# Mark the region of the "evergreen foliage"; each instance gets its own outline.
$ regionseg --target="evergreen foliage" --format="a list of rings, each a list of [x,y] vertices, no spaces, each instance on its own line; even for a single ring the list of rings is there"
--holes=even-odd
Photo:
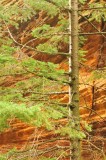
[[[92,8],[96,8],[94,7],[98,8],[102,8],[97,11],[92,11],[91,16],[90,14],[90,19],[91,21],[96,20],[97,22],[101,22],[101,20],[106,21],[106,14],[105,1],[101,2],[102,3],[98,2],[97,2],[90,4],[91,9]]]
[[[54,55],[56,56],[61,55],[65,56],[63,44],[67,46],[69,41],[68,38],[69,37],[68,30],[68,14],[67,10],[68,6],[68,1],[66,0],[24,0],[21,7],[16,3],[9,5],[4,4],[2,0],[0,3],[0,66],[0,77],[1,81],[0,94],[0,129],[1,133],[5,129],[11,126],[11,120],[15,118],[27,123],[28,124],[39,127],[43,126],[50,130],[55,129],[55,123],[52,121],[68,117],[68,109],[59,104],[59,100],[51,98],[50,92],[58,92],[62,92],[62,86],[68,84],[68,79],[66,75],[64,70],[59,70],[59,65],[49,62],[42,62],[34,59],[33,56],[31,57],[26,56],[25,59],[21,57],[24,53],[24,50],[22,48],[30,49],[34,51],[36,56],[37,53],[44,54]],[[40,24],[30,31],[31,38],[38,40],[42,40],[41,43],[31,48],[29,45],[21,44],[19,40],[15,40],[12,34],[14,28],[17,34],[19,32],[20,26],[31,21],[35,16],[35,20],[38,15],[41,11],[50,19],[57,18],[56,24],[50,24],[50,21],[45,22],[41,22]],[[82,139],[87,136],[81,131],[76,130],[73,122],[69,123],[69,121],[64,127],[60,125],[56,132],[57,133],[63,136],[67,136],[73,139]],[[87,16],[89,16],[89,20],[92,21],[96,20],[98,23],[102,20],[106,21],[106,9],[97,11],[97,10],[87,13]],[[85,40],[82,36],[80,36],[79,53],[79,61],[85,61],[84,55],[85,57],[86,52],[81,49],[84,44]],[[17,77],[19,78],[19,82],[18,80],[6,87],[2,84],[9,77],[13,79]],[[89,5],[90,8],[97,7],[102,7],[106,4],[103,2],[96,2]],[[43,160],[55,160],[55,158],[43,158]],[[86,0],[78,0],[82,4],[86,3]],[[5,157],[1,156],[0,160],[5,160]],[[86,128],[91,131],[90,127],[86,125]],[[86,10],[81,14],[86,15]],[[102,76],[105,76],[104,71]],[[95,71],[96,76],[98,72]],[[21,78],[24,76],[26,78]]]
[[[63,109],[59,109],[59,107],[52,106],[52,108],[49,106],[44,106],[44,104],[42,103],[40,103],[34,106],[29,107],[29,108],[24,104],[17,104],[10,102],[1,101],[0,104],[0,131],[1,131],[6,128],[10,126],[8,125],[11,125],[11,122],[10,124],[8,123],[12,121],[11,120],[15,118],[20,119],[20,120],[29,124],[31,124],[39,127],[44,126],[48,129],[53,129],[53,126],[51,121],[49,120],[52,119],[59,119],[64,117],[64,114],[66,110],[65,108]]]

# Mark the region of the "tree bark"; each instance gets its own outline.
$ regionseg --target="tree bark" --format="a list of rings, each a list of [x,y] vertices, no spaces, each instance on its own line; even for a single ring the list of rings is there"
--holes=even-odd
[[[68,98],[72,100],[71,101],[70,110],[73,123],[74,121],[74,126],[76,130],[80,130],[80,123],[79,106],[79,70],[78,53],[78,0],[70,0],[71,12],[71,17],[70,21],[71,25],[70,30],[71,28],[71,42],[72,44],[70,48],[71,52],[71,69],[71,81],[70,85],[71,91],[71,98]],[[77,138],[73,139],[71,139],[71,153],[70,160],[80,160],[80,140]]]

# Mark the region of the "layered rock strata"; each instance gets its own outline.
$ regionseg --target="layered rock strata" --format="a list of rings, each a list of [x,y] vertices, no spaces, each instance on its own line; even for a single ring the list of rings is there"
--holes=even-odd
[[[102,79],[96,80],[89,80],[92,71],[96,69],[101,69],[106,66],[106,38],[99,35],[94,36],[88,36],[87,39],[85,46],[84,44],[84,49],[87,50],[86,58],[86,62],[80,64],[80,87],[79,85],[80,93],[80,111],[82,120],[86,120],[88,123],[92,124],[92,132],[88,136],[89,143],[84,141],[82,146],[84,150],[83,155],[86,159],[90,160],[93,159],[97,160],[98,154],[101,160],[103,159],[102,152],[106,152],[106,80]],[[53,155],[52,146],[56,147],[54,150],[58,148],[58,146],[68,146],[69,144],[68,140],[63,139],[59,140],[55,139],[57,136],[52,132],[48,131],[43,128],[38,129],[27,125],[17,120],[15,120],[11,126],[11,128],[0,134],[0,152],[3,153],[10,149],[15,147],[22,150],[29,145],[35,146],[39,144],[38,139],[42,142],[41,148],[43,149],[48,147],[52,150],[48,153],[49,157],[52,152]],[[16,39],[18,41],[23,44],[31,40],[30,34],[24,35],[25,31],[29,33],[28,31],[35,27],[39,21],[44,21],[44,17],[41,12],[36,21],[32,18],[32,22],[23,24],[17,32],[12,28],[13,35]],[[61,68],[63,68],[67,70],[67,66],[65,62],[66,60],[64,56],[50,56],[44,55],[39,53],[34,56],[34,58],[43,61],[51,61],[55,63],[59,63]],[[15,77],[17,78],[9,77],[6,78],[2,85],[6,87],[12,85],[18,81],[29,78],[27,77]],[[61,102],[68,103],[68,95],[61,95],[60,98]],[[36,53],[27,49],[24,49],[23,51],[27,56],[31,56]],[[40,40],[38,41],[33,41],[33,43],[28,42],[32,47],[44,42]],[[52,19],[48,18],[48,22],[55,26],[58,18]],[[88,32],[95,31],[90,25],[86,24],[86,31]],[[48,140],[54,138],[54,142],[50,141],[43,145],[44,140]],[[103,27],[105,32],[105,26],[101,26],[96,24],[99,30]],[[63,91],[67,91],[68,87],[63,87]],[[65,51],[67,50],[67,46],[65,46]],[[92,155],[92,150],[94,151]]]

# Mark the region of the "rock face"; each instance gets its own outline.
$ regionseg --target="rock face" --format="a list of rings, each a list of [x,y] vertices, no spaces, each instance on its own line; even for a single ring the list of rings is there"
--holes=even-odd
[[[88,38],[85,45],[84,44],[84,49],[87,50],[86,58],[86,62],[80,64],[80,87],[79,85],[80,93],[80,112],[82,120],[86,120],[88,123],[92,124],[92,131],[88,137],[89,142],[86,141],[82,142],[83,150],[84,148],[83,155],[87,160],[93,160],[91,159],[97,160],[98,156],[99,156],[101,160],[103,159],[103,153],[106,152],[106,80],[102,79],[96,80],[88,80],[91,76],[91,71],[97,69],[101,69],[106,66],[106,38],[100,35],[91,36],[86,37]],[[27,148],[28,144],[36,147],[36,143],[37,145],[42,142],[38,150],[47,148],[49,145],[50,151],[48,156],[56,150],[60,146],[62,147],[70,145],[67,139],[60,139],[62,140],[55,139],[57,136],[53,132],[47,131],[43,128],[38,129],[27,125],[17,120],[12,122],[11,128],[4,132],[0,134],[0,151],[1,153],[5,152],[14,147],[18,149],[22,149]],[[37,23],[44,20],[44,17],[41,12],[38,17],[37,21],[32,20],[29,24],[24,24],[17,33],[17,36],[13,34],[17,40],[24,44],[31,39],[30,35],[24,35],[25,31],[31,30],[34,27],[36,27]],[[59,63],[61,68],[67,69],[66,60],[64,56],[47,56],[39,54],[33,57],[38,60],[47,61],[51,61],[55,63]],[[29,77],[16,77],[16,79],[12,79],[10,76],[10,79],[6,79],[2,85],[6,86],[10,86],[18,81]],[[61,102],[68,103],[68,96],[63,94],[61,98],[60,96]],[[29,56],[34,55],[33,51],[29,51],[28,49],[24,49],[24,53]],[[90,25],[86,25],[86,31],[88,32],[95,31]],[[106,26],[101,24],[101,26],[97,24],[98,29],[106,31]],[[57,19],[49,19],[47,20],[55,26]],[[28,43],[32,46],[43,42],[39,41],[33,41],[33,43]],[[52,139],[51,138],[55,138],[53,142],[48,140]],[[47,143],[45,145],[43,142],[46,139]],[[63,88],[64,92],[68,88]],[[66,51],[68,46],[65,46]],[[94,150],[94,152],[91,151]],[[38,141],[39,138],[39,143]]]

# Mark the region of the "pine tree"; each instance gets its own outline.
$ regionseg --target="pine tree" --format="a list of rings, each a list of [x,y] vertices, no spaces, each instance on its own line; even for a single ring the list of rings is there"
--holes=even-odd
[[[78,1],[70,1],[70,8],[68,8],[68,4],[67,0],[50,0],[52,1],[43,0],[40,3],[39,0],[25,0],[20,8],[18,4],[11,3],[9,6],[5,4],[5,2],[1,1],[0,16],[1,25],[0,30],[0,52],[1,50],[0,57],[1,90],[0,93],[1,94],[0,101],[0,109],[1,107],[0,115],[5,115],[0,118],[0,130],[2,131],[4,128],[9,127],[8,121],[13,117],[17,118],[23,121],[32,125],[41,126],[45,126],[48,130],[55,129],[55,124],[49,119],[59,119],[63,118],[71,116],[71,118],[64,128],[60,126],[60,129],[56,132],[64,136],[68,136],[71,140],[72,147],[71,150],[71,159],[76,160],[80,159],[80,140],[85,137],[84,133],[80,131],[79,104],[79,94],[78,87],[79,83],[78,78],[78,15],[78,8],[73,8],[78,6]],[[23,49],[34,51],[35,55],[39,53],[42,54],[47,54],[50,56],[55,56],[60,55],[70,59],[70,50],[66,54],[62,44],[68,45],[69,41],[69,35],[70,37],[70,43],[72,40],[72,53],[71,64],[72,70],[69,69],[68,75],[64,70],[59,70],[59,65],[49,62],[42,62],[34,59],[32,54],[31,57],[26,56]],[[12,32],[13,28],[18,33],[20,26],[28,22],[37,16],[41,11],[43,9],[43,13],[47,18],[43,21],[36,27],[30,31],[31,38],[27,43],[22,43],[16,38]],[[68,105],[70,108],[70,115],[68,116],[68,112],[67,108],[63,108],[59,101],[54,99],[51,99],[51,95],[55,95],[57,93],[62,93],[62,88],[63,84],[68,86],[73,89],[71,89],[71,96],[72,98]],[[5,87],[5,77],[10,77],[14,78],[19,77],[19,82],[15,82],[12,87]],[[100,20],[102,16],[105,20],[105,16],[104,12],[99,12],[97,17],[95,17],[95,13],[91,12],[89,18],[90,21],[95,20],[93,19]],[[34,47],[30,45],[34,40],[42,42]],[[94,2],[90,7],[100,6],[104,6],[104,3],[99,4]],[[48,21],[51,19],[57,19],[56,23],[52,24]],[[71,27],[70,33],[68,30],[70,21],[71,21],[70,27]],[[84,4],[85,0],[80,0],[80,3]],[[69,14],[71,12],[71,19],[68,20]],[[80,51],[80,56],[82,56],[84,52]]]

